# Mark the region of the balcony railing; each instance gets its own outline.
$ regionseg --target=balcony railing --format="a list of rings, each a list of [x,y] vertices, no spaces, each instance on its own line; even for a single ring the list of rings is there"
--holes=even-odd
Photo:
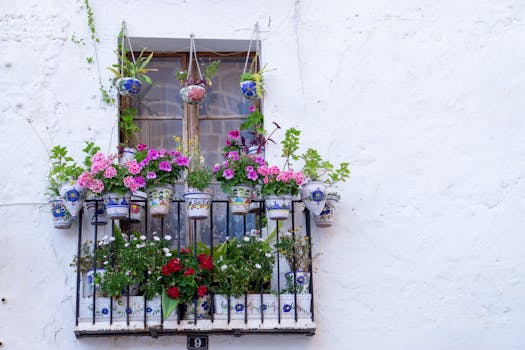
[[[130,285],[126,294],[118,299],[97,296],[97,287],[92,279],[101,267],[96,264],[101,227],[95,218],[94,226],[86,218],[85,211],[79,213],[77,260],[77,267],[81,265],[82,245],[88,238],[93,240],[93,269],[90,276],[81,274],[81,269],[77,268],[76,293],[76,336],[149,335],[156,337],[160,335],[187,334],[229,334],[236,335],[258,333],[290,333],[311,335],[315,334],[314,311],[314,280],[312,272],[307,292],[298,293],[297,282],[298,272],[293,270],[294,289],[283,294],[284,277],[280,274],[287,270],[287,264],[283,262],[279,252],[275,250],[275,263],[272,282],[274,293],[245,294],[238,298],[211,295],[206,305],[197,305],[197,299],[189,307],[192,312],[192,316],[182,318],[175,311],[166,321],[163,317],[161,295],[147,301],[143,296],[130,296]],[[157,229],[157,233],[162,238],[168,234],[174,238],[172,249],[179,251],[183,247],[193,247],[196,253],[198,242],[203,242],[210,248],[214,263],[213,246],[233,234],[244,234],[257,227],[261,235],[276,230],[275,240],[278,242],[284,231],[290,229],[295,240],[296,235],[306,235],[311,245],[310,234],[310,214],[300,201],[293,201],[291,213],[288,220],[265,222],[261,213],[265,212],[264,201],[257,201],[258,210],[243,217],[232,216],[226,200],[213,200],[209,218],[205,220],[190,220],[186,218],[186,208],[184,200],[171,200],[170,216],[166,218],[154,218],[148,215],[148,202],[143,200],[131,201],[145,206],[145,214],[141,223],[131,222],[129,213],[128,218],[119,222],[122,232],[141,231],[151,239],[152,227]],[[203,318],[198,318],[197,309],[206,306],[210,312]],[[115,234],[115,221],[110,220],[106,225],[111,225],[111,236]],[[102,202],[98,200],[91,200],[97,211]],[[309,254],[309,271],[313,272],[311,267],[312,255],[310,245]]]

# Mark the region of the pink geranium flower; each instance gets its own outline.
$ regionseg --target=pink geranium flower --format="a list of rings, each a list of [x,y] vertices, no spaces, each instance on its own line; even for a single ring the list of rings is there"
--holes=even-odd
[[[116,176],[117,175],[117,171],[116,170],[113,166],[109,166],[104,172],[103,176],[106,178],[110,179]]]
[[[189,158],[184,156],[180,156],[177,161],[178,166],[188,166],[189,164]]]
[[[166,171],[168,172],[172,170],[172,169],[171,165],[169,161],[161,161],[159,165],[159,170]]]
[[[140,151],[144,150],[148,148],[148,146],[144,144],[138,144],[137,146],[137,150]]]
[[[148,179],[155,179],[157,177],[155,172],[151,171],[146,175],[147,180]]]
[[[254,170],[248,172],[247,177],[250,180],[255,181],[258,177],[258,176],[257,172],[253,171]]]
[[[232,130],[228,133],[228,137],[232,139],[238,139],[240,138],[240,134],[239,130]]]
[[[235,175],[234,171],[233,170],[228,168],[229,169],[225,169],[223,173],[223,177],[228,180],[233,178]]]

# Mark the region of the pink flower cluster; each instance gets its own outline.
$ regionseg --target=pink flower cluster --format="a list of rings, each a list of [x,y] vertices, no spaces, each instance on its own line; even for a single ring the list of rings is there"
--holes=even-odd
[[[286,183],[293,181],[299,186],[304,182],[305,178],[304,174],[301,171],[295,172],[293,170],[281,171],[277,166],[273,166],[269,167],[263,165],[258,167],[257,172],[262,176],[264,176],[263,181],[266,185],[271,181],[275,181],[279,182]]]

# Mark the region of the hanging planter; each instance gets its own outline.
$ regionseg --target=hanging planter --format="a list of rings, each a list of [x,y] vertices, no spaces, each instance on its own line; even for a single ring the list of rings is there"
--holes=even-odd
[[[335,208],[338,203],[340,199],[339,194],[335,193],[327,193],[327,199],[325,205],[323,209],[319,215],[314,215],[315,223],[317,227],[331,227],[333,223],[333,220]]]
[[[244,66],[243,71],[240,78],[240,90],[243,96],[250,100],[262,99],[264,91],[263,88],[263,69],[259,71],[257,70],[258,64],[258,60],[260,49],[260,43],[258,39],[259,38],[255,38],[255,55],[248,70],[248,64],[250,57],[251,50],[254,39],[250,40],[249,48],[248,49]],[[254,37],[258,36],[258,25],[256,25],[254,29]]]
[[[61,197],[57,197],[49,200],[49,204],[51,209],[51,213],[54,227],[58,229],[67,229],[71,227],[72,223],[72,219],[71,215],[68,210],[64,204],[64,202]]]
[[[188,70],[177,72],[176,75],[182,86],[180,90],[180,96],[184,102],[193,105],[197,105],[203,101],[207,94],[208,88],[210,88],[212,83],[211,80],[215,74],[220,61],[211,62],[202,72],[197,56],[194,38],[191,35],[190,40],[190,46]],[[192,75],[193,65],[193,60],[195,60],[195,64],[198,72],[198,78],[196,78]]]
[[[119,63],[107,68],[114,73],[116,77],[114,83],[114,85],[121,96],[135,96],[139,94],[144,82],[148,84],[152,84],[152,79],[146,74],[150,71],[157,71],[157,69],[152,69],[146,68],[154,54],[151,52],[149,56],[144,56],[144,48],[136,59],[129,38],[126,34],[126,29],[125,22],[122,22],[122,28],[119,36],[121,40],[121,51],[117,53],[119,57]],[[124,41],[126,37],[129,49],[126,49]],[[129,52],[131,60],[127,57]]]
[[[104,202],[98,201],[100,202],[84,202],[84,206],[91,224],[94,225],[107,225],[107,218],[106,207]]]
[[[131,161],[131,160],[135,159],[137,151],[135,148],[129,147],[119,147],[119,165],[122,166],[126,166],[127,162]]]
[[[195,188],[190,188],[185,191],[184,196],[187,208],[187,214],[190,219],[199,220],[207,219],[209,216],[213,192],[211,189],[206,189],[202,191]]]
[[[114,193],[107,193],[102,196],[106,205],[106,208],[108,219],[119,220],[128,218],[129,211],[130,205],[131,194],[129,193],[124,194]]]
[[[148,203],[150,214],[154,217],[166,217],[169,213],[171,198],[173,191],[171,187],[163,186],[159,186],[150,190],[148,198],[149,202]]]
[[[326,201],[326,186],[324,182],[320,181],[310,181],[302,186],[300,192],[301,198],[305,205],[307,209],[309,209],[311,213],[315,215],[319,215],[323,209],[325,205]]]
[[[75,182],[69,182],[62,185],[59,191],[65,205],[72,217],[75,218],[82,207],[84,200],[86,189]]]
[[[291,210],[292,202],[292,195],[268,195],[264,197],[265,199],[265,203],[267,211],[267,215],[269,219],[274,220],[284,220],[288,219]]]
[[[254,189],[253,186],[243,185],[239,185],[237,186],[233,186],[229,195],[228,199],[230,210],[233,215],[245,215],[249,213],[251,201]]]

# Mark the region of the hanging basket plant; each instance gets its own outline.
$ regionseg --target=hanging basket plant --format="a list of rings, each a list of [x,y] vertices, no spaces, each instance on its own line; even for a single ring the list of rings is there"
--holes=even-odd
[[[265,68],[258,71],[260,46],[259,41],[257,38],[258,34],[258,25],[256,24],[254,30],[255,44],[255,54],[248,70],[248,62],[249,62],[252,45],[254,40],[250,40],[250,42],[245,61],[243,72],[240,77],[240,91],[244,97],[250,100],[262,99],[264,94],[263,81],[263,73]]]
[[[146,56],[144,55],[145,49],[142,50],[136,59],[134,55],[129,37],[125,34],[126,30],[125,23],[123,22],[121,31],[119,34],[120,43],[116,53],[119,59],[119,63],[107,68],[115,74],[114,85],[121,96],[134,96],[140,93],[143,82],[152,85],[152,79],[146,74],[150,71],[158,71],[155,69],[147,68],[153,56],[153,52]],[[125,47],[124,42],[125,37],[127,40],[129,49]],[[131,57],[131,61],[128,57],[128,52]]]
[[[208,90],[212,84],[212,79],[218,68],[220,61],[214,61],[209,63],[202,71],[197,56],[194,39],[191,36],[190,41],[190,50],[189,54],[190,58],[188,68],[188,70],[183,70],[176,73],[177,78],[180,82],[182,87],[180,91],[180,94],[183,101],[189,104],[196,105],[203,101],[207,94]],[[195,65],[197,69],[198,76],[194,76],[193,65],[193,60],[195,60]]]

